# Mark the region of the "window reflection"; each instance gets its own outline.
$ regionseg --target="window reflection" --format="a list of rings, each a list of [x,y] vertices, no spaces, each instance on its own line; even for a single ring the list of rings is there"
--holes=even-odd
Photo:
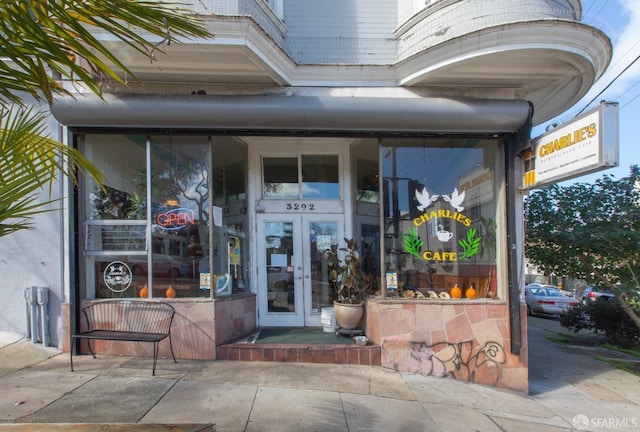
[[[501,172],[498,142],[487,140],[462,139],[456,140],[386,139],[381,147],[383,183],[385,270],[390,279],[397,280],[397,290],[390,295],[400,295],[404,291],[441,294],[449,293],[456,284],[463,292],[472,285],[481,297],[486,297],[491,289],[495,292],[495,269],[497,261],[496,229],[498,220],[497,201],[499,182],[494,173]]]
[[[302,190],[302,198],[322,198],[337,199],[340,197],[339,190],[338,167],[338,159],[337,155],[302,155],[302,177],[303,181]]]
[[[299,194],[298,179],[298,162],[296,157],[265,157],[263,160],[263,170],[264,174],[263,189],[264,197],[293,198],[298,198]]]
[[[85,154],[106,177],[106,186],[103,190],[89,178],[87,182],[86,207],[86,218],[90,220],[142,220],[146,219],[146,173],[145,168],[146,153],[145,146],[146,138],[141,135],[95,135],[89,134],[84,137],[83,144]]]
[[[320,199],[340,199],[339,170],[339,160],[337,155],[303,155],[299,157],[263,157],[262,161],[263,167],[263,197],[268,198],[286,198],[299,199],[304,198],[309,199],[313,198]]]
[[[177,296],[198,296],[200,292],[200,276],[199,265],[204,253],[204,249],[208,249],[208,228],[210,217],[208,208],[209,192],[209,146],[207,137],[153,136],[151,140],[151,190],[152,274],[153,295],[162,297],[170,295],[169,287],[173,288]]]

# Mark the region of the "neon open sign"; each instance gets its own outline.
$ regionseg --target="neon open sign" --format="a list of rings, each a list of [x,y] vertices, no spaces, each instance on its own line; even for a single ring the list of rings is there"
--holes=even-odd
[[[193,210],[185,208],[176,208],[178,209],[173,209],[158,215],[156,219],[157,223],[162,229],[169,230],[178,230],[190,224],[195,224],[195,214]]]

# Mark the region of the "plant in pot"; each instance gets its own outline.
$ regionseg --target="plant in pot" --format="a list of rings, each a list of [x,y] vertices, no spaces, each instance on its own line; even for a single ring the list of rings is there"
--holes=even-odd
[[[364,313],[364,297],[371,287],[372,283],[372,276],[367,274],[363,270],[356,239],[345,239],[347,248],[338,248],[337,244],[325,251],[325,256],[330,284],[334,291],[336,299],[334,301],[334,313],[338,327],[348,330],[356,329]],[[338,255],[338,251],[345,251],[344,264]]]

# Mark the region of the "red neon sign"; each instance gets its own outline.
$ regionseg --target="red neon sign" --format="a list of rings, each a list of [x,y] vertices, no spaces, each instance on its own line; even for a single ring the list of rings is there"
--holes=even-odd
[[[157,223],[162,229],[169,230],[177,230],[183,228],[189,224],[195,224],[195,215],[194,211],[186,208],[176,208],[178,209],[173,209],[158,215],[156,219]]]

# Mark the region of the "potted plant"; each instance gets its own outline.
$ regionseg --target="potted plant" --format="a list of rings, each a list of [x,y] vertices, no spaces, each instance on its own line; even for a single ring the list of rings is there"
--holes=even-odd
[[[334,308],[334,313],[338,327],[348,330],[355,329],[360,321],[364,313],[363,307],[365,295],[372,285],[372,277],[364,272],[361,261],[356,239],[345,239],[347,248],[338,248],[337,244],[325,251],[329,281],[335,293]],[[345,252],[344,264],[338,256],[338,250]]]

